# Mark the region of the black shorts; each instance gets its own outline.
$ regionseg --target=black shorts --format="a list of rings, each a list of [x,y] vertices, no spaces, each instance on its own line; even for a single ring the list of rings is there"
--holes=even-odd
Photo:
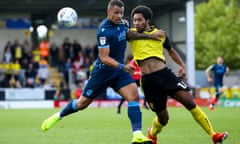
[[[174,97],[175,93],[180,90],[189,90],[188,86],[180,79],[169,69],[168,68],[164,68],[164,69],[158,71],[142,76],[142,86],[144,93],[146,99],[152,111],[159,112],[165,109],[166,109],[167,101],[168,96]]]

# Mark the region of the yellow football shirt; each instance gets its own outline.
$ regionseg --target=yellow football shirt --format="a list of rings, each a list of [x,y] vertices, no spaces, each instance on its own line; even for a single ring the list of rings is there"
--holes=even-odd
[[[160,41],[156,40],[148,39],[141,39],[135,40],[133,39],[129,40],[130,47],[135,61],[142,60],[146,59],[150,57],[156,57],[162,59],[164,61],[165,61],[165,57],[163,51],[163,44],[165,41],[166,37],[162,37],[159,39],[161,39]],[[157,28],[153,28],[152,31],[144,31],[144,34],[149,34],[149,35],[154,33],[158,31],[158,29]],[[131,28],[132,31],[136,31],[136,29],[135,28]]]

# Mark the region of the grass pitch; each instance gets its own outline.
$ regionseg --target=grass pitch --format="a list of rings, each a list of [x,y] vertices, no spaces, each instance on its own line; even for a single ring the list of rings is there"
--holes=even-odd
[[[47,132],[43,132],[40,130],[41,122],[50,115],[59,110],[60,109],[32,109],[4,110],[0,110],[0,144],[130,144],[132,136],[131,131],[130,124],[127,117],[127,109],[123,107],[121,115],[116,113],[116,108],[89,108],[85,110],[74,114],[65,118],[54,127]],[[168,126],[164,128],[162,132],[158,137],[159,144],[211,144],[212,142],[210,138],[193,119],[190,113],[183,108],[169,108],[169,112],[170,118]],[[212,123],[212,124],[216,131],[229,131],[229,137],[223,144],[240,144],[240,108],[227,108],[217,107],[215,111],[210,111],[206,108],[202,108],[207,114]],[[151,124],[151,122],[154,115],[150,110],[142,109],[143,117],[143,128],[145,135],[147,127]]]

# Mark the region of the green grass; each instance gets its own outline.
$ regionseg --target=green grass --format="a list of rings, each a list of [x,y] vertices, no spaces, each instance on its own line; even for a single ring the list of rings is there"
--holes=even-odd
[[[55,127],[44,133],[40,129],[41,122],[47,117],[60,109],[36,109],[28,110],[24,109],[14,110],[0,110],[0,144],[130,144],[132,136],[129,122],[127,116],[127,111],[124,107],[121,114],[116,114],[116,108],[89,108],[84,111],[76,113],[66,118],[57,124]],[[209,137],[193,119],[188,111],[183,108],[169,108],[170,118],[168,126],[164,128],[162,132],[159,136],[159,144],[165,143],[170,144],[212,144],[211,140]],[[227,108],[217,107],[216,111],[210,111],[206,108],[203,109],[209,117],[216,131],[228,131],[230,135],[228,139],[223,144],[235,144],[239,143],[240,131],[240,112],[239,108]],[[151,122],[155,114],[148,110],[142,109],[143,115],[143,128],[145,135],[147,127],[151,124]]]

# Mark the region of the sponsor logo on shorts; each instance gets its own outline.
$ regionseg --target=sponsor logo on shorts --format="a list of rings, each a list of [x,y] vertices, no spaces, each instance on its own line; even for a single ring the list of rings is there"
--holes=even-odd
[[[176,85],[184,89],[187,89],[187,85],[183,82],[180,82]]]
[[[93,92],[93,90],[87,90],[87,94],[86,92],[87,96],[91,96]]]

